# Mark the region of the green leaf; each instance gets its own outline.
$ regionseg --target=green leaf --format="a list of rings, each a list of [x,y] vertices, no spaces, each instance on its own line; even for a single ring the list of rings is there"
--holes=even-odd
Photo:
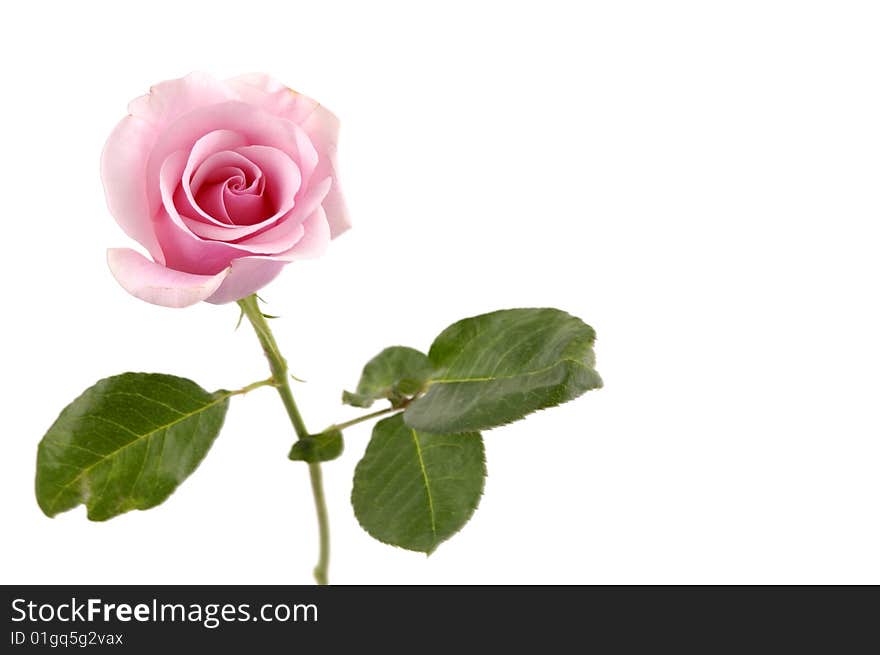
[[[461,529],[475,511],[482,493],[486,474],[484,450],[481,435],[475,432],[450,435],[439,435],[417,431],[404,424],[401,415],[397,414],[376,424],[364,456],[356,467],[352,497],[355,514],[362,527],[377,540],[407,549],[430,554],[442,542]]]
[[[401,346],[394,346],[385,349],[366,364],[355,393],[343,392],[343,403],[359,407],[370,407],[376,399],[389,399],[395,407],[400,406],[403,402],[423,389],[432,372],[432,366],[427,356],[417,350]]]
[[[431,346],[428,356],[435,372],[428,384],[427,392],[408,406],[403,417],[407,424],[419,430],[452,433],[491,428],[517,420],[534,411],[563,403],[603,384],[594,367],[594,330],[579,319],[557,309],[511,309],[498,311],[462,320],[452,325],[440,334]]]
[[[99,521],[108,519],[133,509],[145,510],[162,503],[199,465],[221,429],[231,393],[227,391],[208,392],[190,380],[164,374],[126,373],[99,381],[64,409],[39,444],[37,460],[36,497],[43,512],[51,517],[82,504],[86,504],[88,519]]]
[[[343,403],[354,407],[367,408],[371,406],[375,400],[372,396],[358,394],[355,392],[343,391],[342,398]]]
[[[341,430],[335,429],[314,435],[310,435],[294,443],[289,454],[289,459],[296,461],[303,461],[310,463],[328,461],[339,457],[343,451],[343,438]]]

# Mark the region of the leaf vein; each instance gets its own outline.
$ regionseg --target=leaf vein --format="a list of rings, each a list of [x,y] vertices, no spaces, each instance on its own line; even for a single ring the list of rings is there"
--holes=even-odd
[[[415,430],[409,428],[416,449],[416,453],[426,490],[433,538],[436,544],[437,535],[436,520],[432,492],[419,441],[418,436]]]

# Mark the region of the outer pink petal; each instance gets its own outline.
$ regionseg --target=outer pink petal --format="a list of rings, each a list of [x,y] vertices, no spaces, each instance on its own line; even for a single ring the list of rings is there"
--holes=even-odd
[[[227,87],[235,93],[244,102],[258,106],[272,113],[301,125],[318,105],[316,101],[287,87],[268,75],[261,73],[251,73],[225,80]]]
[[[307,218],[303,225],[304,233],[301,239],[289,250],[275,257],[287,261],[315,258],[322,256],[327,249],[332,238],[330,227],[325,212],[321,206]]]
[[[112,273],[123,288],[135,297],[153,304],[178,308],[189,306],[206,299],[216,292],[232,271],[228,268],[215,275],[195,275],[174,270],[150,261],[136,251],[126,248],[108,249],[107,260]]]
[[[305,120],[302,124],[303,128],[310,137],[319,155],[319,161],[314,173],[315,179],[321,179],[325,177],[332,177],[333,183],[323,203],[331,231],[332,238],[335,238],[351,227],[351,222],[347,207],[343,196],[337,172],[337,147],[339,127],[339,122],[336,116],[321,105],[316,105],[315,109]]]
[[[222,304],[238,300],[259,290],[274,279],[288,262],[267,257],[257,256],[249,256],[232,261],[229,274],[220,286],[205,302],[216,304]]]
[[[107,205],[117,222],[128,235],[144,246],[156,261],[164,262],[163,255],[153,228],[146,186],[146,167],[150,151],[156,138],[154,128],[146,122],[129,115],[118,123],[105,144],[101,158],[101,173]]]
[[[346,231],[352,226],[347,206],[337,178],[334,170],[333,183],[324,201],[323,205],[328,217],[332,238],[335,238]],[[320,164],[316,172],[316,176],[323,175]],[[335,162],[329,166],[335,169]]]
[[[203,72],[193,72],[185,77],[161,82],[151,87],[149,94],[139,97],[128,104],[129,113],[151,124],[160,129],[185,114],[197,108],[223,102],[232,98],[234,92],[224,83]]]
[[[350,228],[351,222],[338,180],[336,159],[339,127],[339,120],[333,113],[313,99],[286,87],[267,75],[259,73],[253,73],[226,80],[227,85],[245,102],[259,106],[270,112],[301,125],[310,138],[318,153],[318,163],[314,173],[315,179],[322,179],[329,176],[333,178],[333,185],[324,203],[333,238]]]

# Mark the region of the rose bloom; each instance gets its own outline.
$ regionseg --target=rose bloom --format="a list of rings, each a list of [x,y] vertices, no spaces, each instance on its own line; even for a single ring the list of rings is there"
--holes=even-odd
[[[197,72],[180,79],[163,82],[129,104],[129,114],[113,130],[102,153],[101,169],[108,207],[124,231],[146,249],[153,261],[128,248],[108,250],[108,262],[113,275],[129,293],[147,302],[172,307],[185,307],[198,302],[225,303],[241,299],[268,284],[290,261],[322,255],[331,240],[351,226],[337,181],[335,157],[339,120],[320,104],[258,73],[221,81]]]

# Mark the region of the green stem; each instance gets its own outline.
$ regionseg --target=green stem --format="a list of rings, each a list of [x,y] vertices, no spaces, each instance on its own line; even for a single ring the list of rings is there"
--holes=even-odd
[[[270,367],[273,382],[291,421],[298,439],[303,439],[309,434],[295,401],[290,387],[287,363],[280,351],[266,320],[259,307],[256,295],[251,295],[238,301],[239,306],[252,325],[259,340]],[[329,545],[329,523],[324,495],[321,468],[319,463],[309,463],[309,470],[316,510],[319,530],[320,550],[318,563],[314,570],[314,576],[318,584],[324,585],[328,583]]]
[[[348,421],[332,425],[324,431],[328,432],[332,430],[342,430],[357,424],[386,414],[403,410],[403,407],[389,407],[352,419]]]
[[[320,463],[315,462],[309,464],[310,479],[318,520],[320,545],[319,560],[313,571],[314,578],[319,585],[328,585],[329,549],[329,522],[323,488],[322,472]]]
[[[247,393],[257,388],[265,386],[275,386],[275,382],[274,378],[270,377],[268,379],[252,383],[240,389],[233,391],[229,392],[229,396],[242,395]]]

